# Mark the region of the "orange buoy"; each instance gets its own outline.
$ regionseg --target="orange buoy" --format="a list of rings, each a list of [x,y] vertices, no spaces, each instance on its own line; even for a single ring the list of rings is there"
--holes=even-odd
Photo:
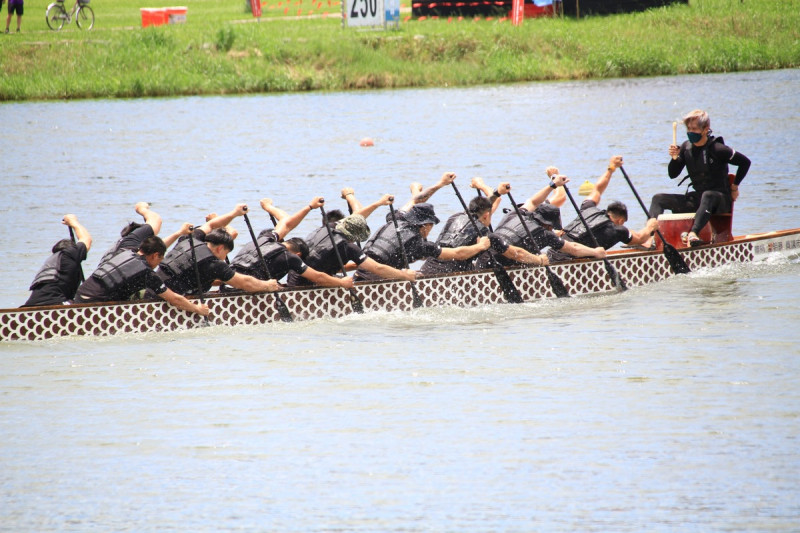
[[[374,146],[374,141],[370,138],[366,137],[368,138],[363,138],[360,142],[360,146],[365,147],[369,147]]]

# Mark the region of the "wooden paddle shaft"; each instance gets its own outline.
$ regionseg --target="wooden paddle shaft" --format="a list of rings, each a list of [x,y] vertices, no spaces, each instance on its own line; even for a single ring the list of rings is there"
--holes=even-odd
[[[677,144],[677,121],[673,121],[672,128],[672,144],[675,145]],[[673,160],[677,159],[677,155],[672,157]]]

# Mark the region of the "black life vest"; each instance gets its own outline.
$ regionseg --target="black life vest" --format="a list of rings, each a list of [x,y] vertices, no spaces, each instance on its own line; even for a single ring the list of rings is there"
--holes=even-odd
[[[710,149],[715,143],[724,144],[723,138],[711,136],[700,150],[694,150],[691,142],[685,141],[681,147],[681,152],[692,187],[699,193],[707,191],[718,191],[730,196],[730,188],[728,178],[729,167],[727,161],[721,161],[714,159],[714,151]]]
[[[172,250],[168,252],[159,267],[166,274],[170,277],[180,276],[189,271],[193,272],[194,268],[194,264],[192,254],[192,249],[188,238],[179,241]],[[211,261],[217,260],[209,248],[205,241],[194,240],[194,248],[196,260],[198,265]],[[209,287],[203,289],[204,291],[211,287],[209,283]]]
[[[306,239],[307,244],[309,248],[309,253],[305,261],[310,266],[316,270],[332,275],[340,270],[338,260],[335,256],[336,252],[327,230],[323,225],[310,234]],[[346,237],[340,232],[331,227],[334,242],[336,243],[337,248],[341,248],[342,243],[348,243]]]
[[[63,252],[59,251],[51,255],[45,262],[35,277],[29,288],[29,290],[33,291],[44,283],[58,281],[66,281],[60,271]]]
[[[436,241],[440,246],[448,248],[454,248],[471,245],[476,243],[478,237],[469,217],[466,213],[457,213],[449,218],[442,229],[439,236]],[[484,227],[480,230],[480,236],[488,235],[488,228]],[[476,223],[480,228],[480,223]]]
[[[581,209],[581,214],[597,239],[603,234],[603,230],[608,226],[613,226],[613,223],[608,216],[606,211],[594,206]],[[564,227],[565,235],[569,240],[583,244],[590,247],[594,247],[594,243],[579,216]]]
[[[275,257],[283,253],[289,253],[284,245],[276,241],[271,229],[267,229],[262,231],[257,238],[258,246],[265,261],[269,268],[269,272],[265,272],[264,266],[261,262],[255,245],[251,242],[244,246],[231,263],[234,270],[245,271],[260,279],[267,279],[268,274],[271,274],[274,279],[281,279],[286,273],[285,271],[280,273],[276,272],[271,264]]]
[[[510,245],[521,247],[530,252],[536,254],[541,253],[536,241],[545,231],[533,217],[533,213],[521,210],[520,213],[525,220],[525,223],[533,238],[533,242],[529,239],[527,233],[520,220],[519,216],[513,211],[508,213],[501,221],[494,233],[499,236]]]
[[[113,255],[105,262],[99,265],[93,275],[106,290],[110,296],[124,289],[131,288],[135,291],[145,287],[143,283],[140,287],[132,287],[132,281],[138,281],[139,276],[144,281],[146,275],[154,274],[143,256],[131,250],[124,249]]]
[[[376,261],[397,268],[404,268],[402,256],[397,235],[395,231],[393,223],[388,223],[378,230],[370,240],[368,240],[364,247],[364,253]],[[420,238],[419,227],[409,225],[405,223],[400,223],[398,230],[408,257],[409,264],[415,262],[419,257],[413,257],[412,247],[409,246],[415,240]]]

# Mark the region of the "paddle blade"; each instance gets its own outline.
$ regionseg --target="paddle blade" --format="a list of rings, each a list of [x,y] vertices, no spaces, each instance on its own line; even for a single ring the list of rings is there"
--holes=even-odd
[[[691,272],[691,270],[688,266],[685,261],[676,248],[675,248],[662,239],[664,254],[674,272],[677,274],[687,274]]]
[[[277,294],[275,294],[275,299],[279,314],[280,318],[283,322],[293,322],[293,318],[288,308],[282,298]]]
[[[356,291],[350,290],[350,296],[351,304],[354,312],[361,314],[365,313],[362,301],[359,297],[355,292]]]
[[[423,303],[414,283],[410,281],[409,283],[411,288],[413,300],[413,308],[419,308],[423,306]]]
[[[620,292],[627,290],[627,287],[624,281],[616,270],[610,262],[606,259],[604,259],[605,268],[609,277],[610,277],[614,284]]]
[[[558,298],[562,298],[569,297],[568,291],[564,285],[562,280],[548,267],[545,267],[547,276],[551,287]]]
[[[493,270],[494,274],[500,285],[506,299],[508,303],[523,303],[524,300],[521,294],[514,284],[506,270],[502,266],[498,265]]]

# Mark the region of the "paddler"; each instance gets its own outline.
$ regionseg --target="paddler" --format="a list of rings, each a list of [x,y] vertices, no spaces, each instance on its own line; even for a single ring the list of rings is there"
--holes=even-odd
[[[454,248],[475,244],[480,237],[489,237],[492,249],[484,253],[496,253],[519,263],[535,265],[547,265],[547,255],[534,255],[520,247],[504,244],[501,238],[494,238],[489,229],[492,215],[500,204],[501,196],[509,193],[511,187],[509,182],[500,183],[494,191],[479,177],[474,177],[470,183],[470,187],[484,192],[485,197],[475,196],[468,205],[469,216],[464,210],[449,216],[435,243],[441,247]],[[426,260],[419,271],[426,275],[475,270],[475,258],[447,261],[431,257]],[[470,216],[475,223],[470,222]]]
[[[154,272],[163,259],[166,252],[166,246],[161,238],[153,235],[143,240],[137,251],[123,248],[112,254],[108,260],[101,263],[92,275],[80,286],[73,303],[107,302],[128,300],[147,289],[177,308],[205,316],[211,312],[206,304],[193,302],[167,288],[163,282]]]
[[[620,243],[630,246],[640,245],[649,239],[658,226],[658,221],[654,218],[649,219],[644,227],[638,231],[631,231],[624,225],[628,218],[628,213],[626,205],[619,201],[612,201],[603,211],[598,207],[603,194],[607,188],[614,171],[623,165],[623,156],[617,155],[610,158],[607,168],[603,174],[597,180],[592,191],[580,206],[581,215],[591,230],[591,236],[579,216],[564,226],[562,238],[567,241],[580,243],[588,247],[593,246],[592,234],[602,248],[607,250]],[[556,251],[552,249],[547,253],[551,262],[572,260],[574,256],[564,251]]]
[[[519,216],[515,210],[509,211],[496,228],[493,234],[493,239],[500,239],[500,243],[493,245],[493,249],[500,249],[504,246],[517,246],[533,254],[538,254],[546,247],[578,257],[587,257],[604,258],[607,252],[601,247],[591,248],[576,242],[566,241],[553,232],[561,229],[560,208],[546,201],[549,194],[569,181],[565,175],[554,174],[550,183],[535,194],[519,207]],[[503,266],[515,266],[524,264],[500,255],[496,258]],[[478,268],[486,268],[490,266],[488,258],[482,256],[477,262]],[[521,215],[525,221],[525,227],[520,219]],[[528,236],[529,230],[533,241]]]
[[[682,194],[659,193],[653,196],[649,212],[651,217],[656,218],[666,210],[676,213],[688,213],[695,212],[694,222],[686,237],[686,243],[692,246],[706,244],[697,236],[713,214],[732,212],[732,203],[739,197],[739,185],[747,174],[751,163],[749,158],[724,144],[723,138],[711,135],[710,118],[706,112],[698,109],[690,112],[683,119],[688,139],[679,146],[674,143],[669,147],[670,160],[668,166],[669,177],[674,180],[686,168],[693,191]],[[732,185],[728,179],[729,165],[738,166]]]
[[[122,249],[126,249],[136,251],[144,240],[148,238],[159,234],[162,224],[161,216],[157,213],[150,209],[150,205],[146,202],[139,202],[135,204],[135,211],[144,219],[144,223],[131,222],[122,228],[120,232],[120,238],[101,258],[99,263],[105,262],[114,254]]]
[[[160,264],[157,274],[169,289],[181,295],[206,293],[213,285],[225,283],[233,287],[249,292],[274,291],[280,289],[276,280],[263,280],[244,274],[235,272],[225,261],[226,257],[234,248],[234,238],[226,229],[233,219],[244,214],[247,209],[246,204],[238,204],[232,211],[224,215],[216,216],[191,232],[191,238],[187,236],[180,238],[174,248],[170,250]]]
[[[46,261],[35,277],[29,288],[32,292],[29,298],[21,307],[27,307],[65,304],[72,300],[82,280],[82,273],[81,264],[86,258],[92,243],[91,235],[74,214],[65,214],[62,223],[68,226],[72,235],[73,229],[76,240],[68,239],[63,239],[57,242],[52,248],[52,254]]]
[[[348,277],[342,278],[332,276],[308,266],[305,262],[308,252],[308,246],[302,238],[295,237],[284,241],[288,233],[293,229],[312,211],[323,205],[324,200],[320,197],[314,197],[309,204],[292,215],[288,215],[274,207],[271,200],[267,198],[261,200],[261,208],[268,212],[277,214],[280,218],[274,228],[268,228],[261,231],[256,239],[264,264],[256,249],[256,243],[250,242],[243,246],[231,263],[233,270],[238,273],[252,276],[261,280],[273,279],[279,280],[292,271],[314,284],[324,286],[352,288],[353,279]]]
[[[404,269],[403,247],[409,263],[431,257],[444,261],[463,261],[471,258],[488,248],[490,243],[487,237],[480,237],[474,245],[454,247],[443,247],[427,239],[434,225],[440,222],[432,205],[424,202],[415,204],[401,217],[397,216],[398,230],[394,227],[394,221],[389,222],[379,229],[365,245],[364,250],[367,256],[377,262],[398,269]],[[359,268],[353,277],[358,281],[381,279],[380,276],[363,268]]]

